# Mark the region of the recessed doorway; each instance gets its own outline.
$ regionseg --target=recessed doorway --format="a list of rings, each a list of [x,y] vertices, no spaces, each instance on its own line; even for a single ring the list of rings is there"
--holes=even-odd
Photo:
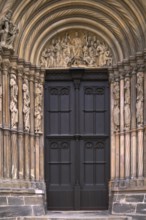
[[[50,210],[91,210],[108,209],[108,183],[110,176],[110,154],[109,103],[110,98],[108,76],[107,70],[88,70],[75,68],[77,69],[63,70],[50,70],[46,72],[45,91],[45,173],[45,178],[47,189],[47,208]]]

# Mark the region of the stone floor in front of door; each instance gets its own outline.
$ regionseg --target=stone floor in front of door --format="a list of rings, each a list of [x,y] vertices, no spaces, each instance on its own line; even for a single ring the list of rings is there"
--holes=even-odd
[[[0,218],[0,220],[86,220],[84,219],[89,220],[146,220],[146,217],[143,218],[142,216],[132,216],[134,217],[126,216],[120,216],[112,215],[108,212],[110,211],[48,211],[45,216],[39,216],[35,217],[31,216],[23,217],[14,217]]]

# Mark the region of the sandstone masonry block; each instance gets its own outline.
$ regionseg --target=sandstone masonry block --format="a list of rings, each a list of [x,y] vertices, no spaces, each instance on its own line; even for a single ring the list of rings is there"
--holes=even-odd
[[[27,205],[42,205],[43,203],[43,198],[40,196],[41,197],[37,196],[32,196],[30,197],[26,197],[24,198],[26,206]]]
[[[134,203],[139,202],[143,202],[144,199],[144,195],[127,195],[126,198],[126,202],[136,202]]]
[[[8,204],[11,205],[16,205],[21,206],[19,205],[24,205],[24,201],[23,197],[8,197]]]
[[[135,213],[135,211],[136,205],[134,204],[127,204],[123,203],[125,204],[119,203],[114,203],[113,206],[113,213],[118,213],[127,214],[131,213],[131,214]]]
[[[7,202],[6,197],[0,197],[0,206],[3,205],[7,205]]]

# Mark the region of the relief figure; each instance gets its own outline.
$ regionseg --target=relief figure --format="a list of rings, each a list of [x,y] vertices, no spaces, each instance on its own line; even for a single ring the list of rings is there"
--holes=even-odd
[[[13,74],[11,75],[10,84],[11,91],[10,96],[11,94],[10,98],[11,96],[10,104],[11,120],[11,127],[15,129],[17,128],[18,118],[18,110],[17,105],[18,99],[17,101],[18,95],[18,87],[16,83],[16,76]]]
[[[143,73],[141,72],[140,71],[137,75],[137,82],[136,86],[137,92],[136,107],[136,114],[137,122],[137,126],[140,127],[143,125],[143,92],[144,94],[143,89]]]
[[[30,130],[30,95],[29,91],[28,80],[26,79],[24,79],[23,88],[23,105],[24,121],[24,127],[25,131],[29,132],[28,131]]]
[[[113,96],[114,100],[113,116],[113,120],[115,129],[115,131],[118,131],[120,126],[120,106],[119,108],[120,95],[119,84],[118,82],[114,82]]]
[[[35,120],[35,133],[37,133],[41,132],[42,118],[42,86],[41,84],[37,84],[36,86],[35,95],[35,114],[34,112]]]
[[[126,77],[125,80],[124,93],[125,91],[125,99],[124,112],[125,124],[125,128],[126,130],[130,128],[131,115],[130,108],[130,79]]]
[[[52,39],[50,41],[48,45],[42,52],[40,58],[40,65],[46,68],[65,67],[75,66],[80,67],[97,67],[108,66],[112,65],[112,55],[110,50],[106,43],[97,39],[97,37],[89,32],[81,31],[77,30],[79,31],[69,32],[66,33],[65,31],[63,35],[58,35]]]

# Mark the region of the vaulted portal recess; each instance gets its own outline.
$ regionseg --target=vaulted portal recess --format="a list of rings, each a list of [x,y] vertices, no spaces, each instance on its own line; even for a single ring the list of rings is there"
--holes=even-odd
[[[109,124],[109,87],[107,71],[105,70],[100,71],[95,69],[91,71],[77,68],[76,69],[66,70],[51,70],[47,71],[45,85],[45,178],[47,189],[47,207],[51,210],[77,210],[108,209],[108,186],[110,167],[109,159],[110,155]]]

